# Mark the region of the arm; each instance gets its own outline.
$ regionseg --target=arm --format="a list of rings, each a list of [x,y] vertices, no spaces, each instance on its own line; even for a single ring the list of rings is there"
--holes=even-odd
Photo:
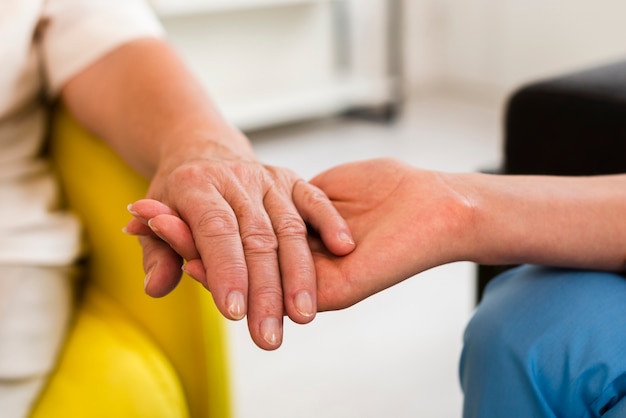
[[[210,290],[220,311],[230,319],[240,319],[247,314],[251,335],[258,345],[267,349],[279,347],[282,336],[283,305],[293,321],[304,323],[312,320],[315,312],[315,271],[306,239],[306,221],[320,231],[328,248],[339,254],[345,254],[353,248],[346,225],[323,194],[288,170],[263,165],[257,161],[246,137],[223,119],[201,87],[166,42],[154,39],[140,39],[117,48],[71,79],[62,90],[62,100],[81,124],[102,138],[133,167],[152,180],[148,196],[165,204],[191,227],[197,257],[202,260],[203,272],[202,283]],[[143,236],[142,241],[147,294],[161,296],[174,288],[180,278],[181,258],[155,236]]]
[[[477,232],[477,246],[471,256],[472,261],[488,264],[515,264],[526,263],[576,268],[622,271],[626,268],[626,220],[623,215],[626,210],[626,175],[610,175],[585,177],[533,176],[502,176],[470,174],[458,176],[461,186],[474,202],[476,218],[474,228]]]
[[[355,251],[345,257],[334,257],[313,240],[315,262],[318,273],[318,306],[320,310],[344,308],[428,268],[455,261],[470,261],[488,264],[506,264],[529,263],[566,267],[624,271],[626,264],[626,175],[587,177],[511,176],[439,173],[421,170],[391,160],[381,160],[344,165],[321,174],[311,181],[327,193],[349,225],[357,244]]]
[[[507,264],[528,263],[567,267],[622,271],[626,268],[626,184],[626,175],[587,177],[509,176],[468,173],[443,173],[418,169],[391,159],[381,159],[347,164],[333,168],[315,177],[311,182],[326,193],[348,224],[357,245],[354,251],[342,257],[331,254],[317,236],[309,236],[317,273],[317,305],[319,311],[345,308],[427,269],[455,261],[470,261],[487,264]],[[183,248],[187,237],[186,226],[177,218],[166,214],[148,201],[137,204],[140,211],[153,218],[151,222],[177,248]],[[195,269],[195,261],[190,261],[189,268]]]

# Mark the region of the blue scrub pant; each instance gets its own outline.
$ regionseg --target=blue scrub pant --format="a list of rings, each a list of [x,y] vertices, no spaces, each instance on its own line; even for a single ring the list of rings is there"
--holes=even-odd
[[[492,281],[466,330],[460,366],[461,385],[465,396],[463,418],[496,418],[589,417],[626,418],[626,278],[618,274],[528,266],[522,266],[501,275]]]

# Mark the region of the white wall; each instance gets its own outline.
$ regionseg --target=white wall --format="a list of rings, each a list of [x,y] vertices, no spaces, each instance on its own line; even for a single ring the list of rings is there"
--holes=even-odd
[[[251,130],[297,120],[334,114],[356,106],[371,106],[385,103],[390,100],[393,85],[386,71],[386,0],[152,0],[173,43],[189,63],[229,119],[241,128]]]
[[[164,16],[163,22],[171,40],[186,59],[223,109],[264,99],[278,97],[308,88],[325,85],[333,75],[332,32],[331,21],[328,17],[330,4],[323,2],[315,3],[281,7],[261,7],[223,12],[193,13],[172,17]]]
[[[406,72],[413,89],[419,91],[427,87],[446,85],[501,95],[523,82],[539,77],[626,57],[626,2],[618,0],[405,0],[406,18]]]

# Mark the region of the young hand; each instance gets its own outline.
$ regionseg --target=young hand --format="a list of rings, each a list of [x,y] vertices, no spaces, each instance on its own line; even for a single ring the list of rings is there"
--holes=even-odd
[[[338,166],[316,176],[311,182],[326,193],[348,225],[357,245],[354,251],[344,256],[336,256],[327,251],[316,236],[311,236],[309,242],[312,248],[317,277],[317,295],[318,311],[343,309],[420,272],[445,263],[465,259],[467,250],[473,240],[470,231],[471,203],[451,185],[448,174],[417,169],[393,159],[377,159]]]

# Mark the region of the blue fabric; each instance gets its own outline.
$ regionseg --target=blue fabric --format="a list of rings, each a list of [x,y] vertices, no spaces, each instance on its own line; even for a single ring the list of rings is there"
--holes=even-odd
[[[507,272],[492,281],[466,330],[460,368],[461,384],[465,395],[464,418],[479,418],[604,417],[609,418],[626,417],[626,286],[626,278],[618,274],[549,268],[534,266],[523,266]]]

